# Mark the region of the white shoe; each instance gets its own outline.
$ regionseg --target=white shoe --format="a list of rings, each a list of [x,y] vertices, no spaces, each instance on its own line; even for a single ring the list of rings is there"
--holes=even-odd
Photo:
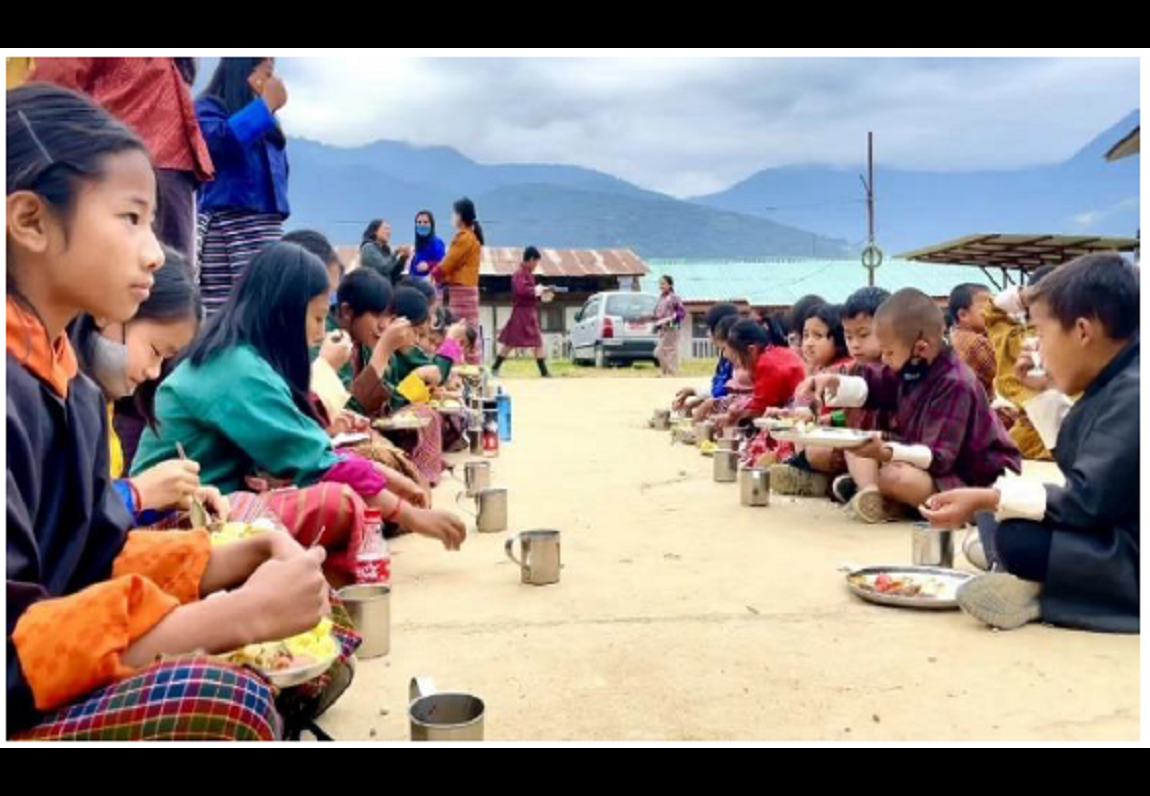
[[[987,625],[1002,630],[1015,630],[1031,623],[1040,621],[1042,616],[1040,599],[1042,592],[1041,584],[1031,583],[1005,573],[992,573],[975,577],[964,584],[958,589],[957,600],[963,611]]]
[[[899,519],[897,506],[883,496],[880,490],[873,486],[860,490],[851,501],[849,505],[855,517],[864,523],[874,525],[887,523]]]
[[[969,528],[963,543],[963,553],[969,563],[975,568],[987,573],[992,571],[981,537],[977,528]]]

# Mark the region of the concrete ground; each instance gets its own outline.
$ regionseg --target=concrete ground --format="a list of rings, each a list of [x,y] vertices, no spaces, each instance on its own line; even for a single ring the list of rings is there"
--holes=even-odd
[[[520,585],[517,568],[503,557],[503,535],[472,535],[462,552],[450,555],[423,539],[405,538],[393,545],[393,651],[387,659],[361,662],[353,688],[321,723],[340,740],[407,740],[406,693],[412,675],[432,675],[444,690],[470,691],[487,701],[487,740],[826,740],[830,741],[971,740],[1137,740],[1139,736],[1139,640],[1035,627],[1012,633],[993,633],[963,615],[906,612],[863,604],[847,593],[838,564],[908,563],[911,549],[909,526],[866,527],[852,523],[830,502],[776,498],[770,509],[741,508],[736,486],[712,483],[710,461],[644,425],[654,407],[668,403],[679,382],[619,379],[508,381],[515,407],[515,441],[494,464],[496,485],[510,488],[512,529],[555,528],[563,532],[564,581],[542,590]],[[437,495],[438,506],[452,503],[459,486],[448,479]]]

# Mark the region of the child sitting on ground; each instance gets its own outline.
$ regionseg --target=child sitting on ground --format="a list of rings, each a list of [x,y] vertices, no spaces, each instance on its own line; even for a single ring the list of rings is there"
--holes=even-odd
[[[1139,633],[1139,494],[1140,427],[1139,270],[1116,253],[1085,256],[1057,270],[1028,292],[1028,305],[1040,338],[1042,362],[1061,393],[1082,396],[1063,421],[1055,450],[1065,487],[1006,476],[992,488],[948,491],[933,498],[924,513],[936,527],[960,528],[976,517],[986,556],[998,571],[971,580],[958,591],[959,603],[968,614],[993,627],[1009,631],[1035,621],[1102,632]]]
[[[988,336],[984,313],[991,300],[991,291],[983,285],[965,284],[957,287],[950,293],[949,310],[954,322],[950,336],[952,346],[960,358],[975,374],[991,401],[995,400],[995,379],[997,372],[997,361],[994,347]]]
[[[1028,373],[1029,367],[1019,370],[1016,366],[1026,353],[1027,341],[1037,337],[1037,332],[1030,324],[1022,298],[1023,290],[1018,287],[1012,287],[997,295],[985,309],[984,317],[988,335],[995,350],[997,361],[997,371],[995,383],[997,394],[1010,403],[1016,418],[1009,432],[1025,460],[1053,461],[1051,451],[1057,439],[1057,424],[1044,422],[1048,416],[1062,414],[1064,408],[1057,408],[1058,400],[1047,394],[1047,385]],[[1047,276],[1055,270],[1053,266],[1045,266],[1034,271],[1029,277],[1028,287],[1032,290]],[[1043,429],[1036,428],[1035,417],[1042,425]],[[1056,407],[1054,412],[1049,411],[1052,404]]]
[[[798,400],[820,398],[832,406],[892,410],[902,444],[887,442],[877,437],[854,453],[880,463],[876,480],[863,480],[851,506],[863,522],[875,524],[902,517],[907,508],[917,508],[934,494],[965,486],[988,487],[1008,470],[1020,473],[1021,459],[972,372],[944,342],[945,325],[942,311],[926,294],[906,288],[881,306],[874,323],[885,369],[865,371],[861,377],[826,375],[811,377],[798,389]]]
[[[874,329],[874,319],[880,306],[891,297],[889,291],[876,287],[868,287],[858,290],[847,300],[842,313],[844,332],[849,352],[854,363],[848,375],[861,376],[870,368],[882,369],[881,350]],[[860,457],[849,451],[844,451],[844,457],[848,473],[837,477],[832,485],[832,497],[841,504],[850,504],[858,490],[857,483],[877,483],[879,463],[874,460]],[[855,408],[843,410],[841,420],[843,425],[853,429],[871,432],[889,432],[891,428],[891,412],[884,410],[871,410]],[[836,412],[835,421],[840,420]]]
[[[672,406],[673,410],[690,413],[696,422],[700,422],[712,413],[715,403],[728,395],[728,384],[733,376],[734,364],[727,357],[723,349],[723,342],[717,336],[717,328],[726,318],[738,318],[739,312],[737,306],[730,304],[721,304],[712,308],[705,318],[711,334],[712,342],[719,351],[719,356],[714,375],[709,385],[703,389],[685,388],[679,392]]]
[[[848,350],[842,319],[842,309],[839,305],[823,304],[813,309],[803,325],[803,357],[810,375],[840,374],[848,376],[854,366]],[[771,489],[780,494],[813,497],[825,497],[829,491],[829,476],[836,476],[846,472],[846,461],[841,451],[828,448],[800,448],[797,455],[787,463],[774,466],[771,471]],[[783,410],[778,414],[786,414],[802,419],[816,419],[831,423],[831,409],[823,409],[817,419],[807,407],[793,410]]]

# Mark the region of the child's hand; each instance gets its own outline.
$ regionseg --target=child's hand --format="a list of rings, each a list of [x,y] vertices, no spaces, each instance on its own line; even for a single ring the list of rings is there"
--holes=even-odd
[[[288,638],[311,629],[330,611],[328,598],[329,586],[321,568],[327,554],[324,548],[318,546],[287,560],[270,560],[258,568],[236,594],[244,603],[244,620],[253,622],[252,641],[259,642]]]
[[[416,336],[410,321],[404,318],[393,320],[381,336],[377,344],[377,350],[393,353],[411,348],[416,345]]]
[[[808,378],[800,384],[796,391],[795,396],[796,401],[802,403],[810,403],[814,401],[826,402],[828,394],[833,396],[838,390],[841,384],[840,378],[835,375],[821,375]]]
[[[445,548],[450,551],[458,551],[466,539],[467,529],[463,522],[457,517],[446,512],[409,508],[401,515],[401,526],[414,533],[441,541]]]
[[[1015,364],[1014,371],[1016,377],[1022,385],[1035,392],[1041,393],[1053,387],[1053,383],[1048,375],[1038,375],[1036,368],[1037,362],[1031,353],[1022,353]]]
[[[354,346],[350,336],[340,330],[326,336],[320,350],[319,356],[327,362],[334,370],[339,371],[351,361]]]
[[[267,542],[268,560],[287,561],[306,553],[306,549],[287,532],[275,530],[266,532],[259,537]]]
[[[131,479],[131,483],[136,487],[140,497],[139,511],[152,510],[190,510],[194,497],[201,488],[199,476],[200,465],[192,460],[173,459],[164,462]]]
[[[196,494],[197,499],[201,502],[213,517],[226,521],[230,514],[230,504],[227,498],[215,487],[201,487]]]
[[[981,511],[992,511],[997,509],[1000,498],[996,489],[958,489],[931,497],[919,510],[932,526],[937,528],[955,530],[960,529],[971,523],[975,514]]]
[[[688,399],[696,395],[696,391],[692,388],[683,388],[677,395],[675,400],[672,405],[672,409],[675,411],[681,411],[685,406]]]
[[[885,443],[880,435],[876,434],[863,446],[851,449],[850,453],[855,456],[860,458],[869,459],[882,463],[890,462],[891,450]]]

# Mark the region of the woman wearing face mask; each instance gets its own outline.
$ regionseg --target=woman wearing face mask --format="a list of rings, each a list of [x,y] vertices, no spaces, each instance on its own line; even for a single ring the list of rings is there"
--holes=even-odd
[[[197,333],[202,309],[198,294],[183,258],[172,249],[165,249],[165,265],[157,271],[151,293],[132,320],[122,324],[102,322],[88,315],[81,316],[73,325],[71,335],[83,372],[95,381],[108,401],[110,470],[117,492],[139,524],[148,524],[144,514],[160,511],[190,509],[194,499],[201,501],[217,517],[228,517],[228,502],[217,489],[200,485],[198,463],[176,459],[162,463],[130,479],[124,477],[125,456],[120,441],[113,427],[113,402],[137,395],[137,407],[145,419],[152,421],[154,392],[164,364],[191,343]]]
[[[434,216],[429,210],[419,211],[415,219],[415,243],[409,271],[410,276],[414,279],[422,281],[430,279],[432,272],[444,258],[446,252],[446,248],[443,240],[437,236]]]

